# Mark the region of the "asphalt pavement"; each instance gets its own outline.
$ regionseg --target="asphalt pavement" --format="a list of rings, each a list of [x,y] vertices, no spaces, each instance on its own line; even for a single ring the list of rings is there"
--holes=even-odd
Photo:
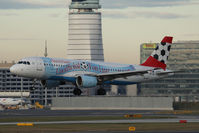
[[[140,111],[134,110],[136,111],[130,110],[45,110],[37,109],[39,110],[30,109],[28,110],[6,110],[0,111],[0,118],[11,117],[15,117],[20,116],[18,117],[33,116],[122,116],[128,114],[154,114],[152,113],[156,111]]]

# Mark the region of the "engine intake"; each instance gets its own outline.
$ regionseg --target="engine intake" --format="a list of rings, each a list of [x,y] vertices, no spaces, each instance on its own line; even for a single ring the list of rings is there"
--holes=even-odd
[[[97,78],[96,77],[88,76],[78,76],[76,80],[76,83],[78,87],[81,87],[88,88],[97,86],[98,82]]]

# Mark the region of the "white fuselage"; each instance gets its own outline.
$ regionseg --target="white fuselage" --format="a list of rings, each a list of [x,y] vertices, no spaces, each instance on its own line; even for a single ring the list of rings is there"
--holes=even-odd
[[[5,106],[14,106],[18,105],[23,101],[21,99],[9,98],[0,98],[0,105]]]

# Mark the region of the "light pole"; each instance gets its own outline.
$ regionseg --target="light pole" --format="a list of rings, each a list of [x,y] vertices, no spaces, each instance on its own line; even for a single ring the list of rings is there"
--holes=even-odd
[[[47,87],[45,85],[45,107],[47,107]]]
[[[22,107],[22,103],[23,93],[23,78],[21,76],[21,105]]]

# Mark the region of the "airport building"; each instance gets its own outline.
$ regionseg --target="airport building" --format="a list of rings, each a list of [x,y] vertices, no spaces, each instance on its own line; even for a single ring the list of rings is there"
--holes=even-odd
[[[40,81],[34,81],[31,79],[19,77],[10,73],[9,68],[14,64],[12,63],[0,63],[0,97],[13,97],[20,98],[18,97],[26,98],[32,102],[30,103],[40,102],[38,103],[44,104],[45,100],[45,95],[47,98],[47,103],[50,104],[51,104],[52,100],[52,97],[68,97],[73,96],[73,86],[71,85],[62,85],[56,88],[48,88],[47,91],[41,86]],[[33,86],[33,82],[35,82],[34,89]]]
[[[138,84],[137,89],[138,87],[138,95],[141,96],[172,96],[177,101],[199,101],[199,41],[179,41],[177,42],[172,44],[172,46],[169,58],[167,65],[168,69],[175,70],[182,70],[182,72],[178,73],[177,73],[173,76],[158,80],[144,83]],[[140,50],[140,63],[144,62],[151,54],[157,44],[155,43],[146,43],[141,45]]]

